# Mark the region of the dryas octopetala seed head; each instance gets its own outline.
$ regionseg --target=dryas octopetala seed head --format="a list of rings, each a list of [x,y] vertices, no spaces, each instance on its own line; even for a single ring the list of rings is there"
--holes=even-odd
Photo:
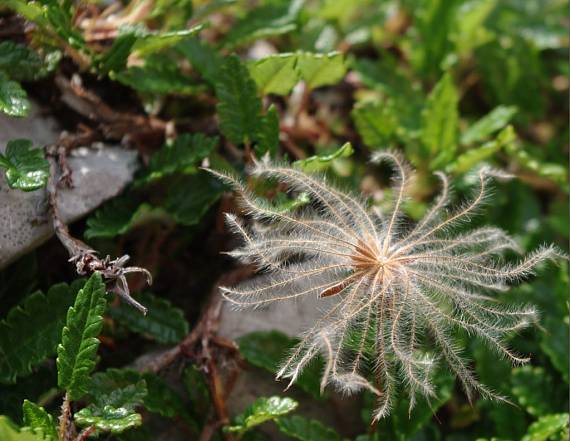
[[[526,327],[536,319],[536,311],[531,307],[515,308],[498,303],[491,295],[528,275],[539,262],[562,255],[554,246],[541,247],[514,264],[501,263],[501,254],[508,249],[520,253],[519,246],[503,231],[494,227],[484,227],[453,234],[457,226],[468,221],[489,195],[489,179],[509,177],[499,171],[483,168],[478,175],[478,190],[472,199],[456,209],[449,209],[449,185],[446,175],[437,174],[442,184],[441,194],[420,222],[410,227],[403,222],[402,205],[414,172],[398,154],[381,152],[373,157],[372,162],[388,161],[396,171],[393,180],[394,202],[386,214],[375,208],[369,209],[365,200],[340,191],[327,184],[323,177],[310,175],[285,165],[275,165],[265,161],[256,163],[250,173],[255,176],[274,179],[287,185],[290,190],[308,194],[312,204],[293,213],[281,211],[251,193],[237,178],[210,171],[235,187],[244,212],[252,219],[250,228],[230,214],[226,215],[228,224],[243,240],[243,246],[229,253],[242,261],[257,264],[264,274],[239,286],[222,288],[223,296],[237,307],[260,307],[273,302],[291,300],[306,296],[318,296],[326,307],[318,321],[302,335],[301,341],[282,365],[278,375],[295,381],[306,364],[319,353],[326,359],[321,385],[333,384],[348,394],[365,388],[378,395],[375,419],[388,415],[398,385],[403,385],[410,395],[410,407],[414,406],[416,393],[429,398],[435,395],[431,374],[436,363],[444,361],[460,380],[469,399],[475,391],[485,397],[504,400],[478,381],[467,365],[454,338],[457,330],[462,329],[486,342],[501,355],[515,363],[528,361],[508,348],[504,340],[506,335]]]

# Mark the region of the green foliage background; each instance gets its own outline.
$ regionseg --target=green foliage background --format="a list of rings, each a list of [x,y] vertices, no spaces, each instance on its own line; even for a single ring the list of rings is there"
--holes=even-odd
[[[498,185],[492,202],[472,223],[497,225],[512,234],[526,251],[549,241],[568,251],[569,230],[568,181],[568,26],[566,2],[510,0],[267,0],[258,2],[223,0],[156,0],[139,22],[123,24],[104,44],[95,44],[77,20],[87,5],[65,0],[0,0],[1,20],[26,20],[32,31],[0,42],[0,111],[13,118],[27,115],[31,98],[50,105],[60,98],[38,92],[44,84],[53,88],[56,75],[81,74],[88,86],[109,98],[107,89],[121,92],[123,109],[173,122],[177,135],[157,146],[140,149],[144,165],[124,194],[107,203],[72,229],[102,254],[133,253],[138,264],[150,266],[157,279],[152,291],[137,296],[151,311],[145,318],[124,304],[106,300],[100,280],[76,281],[56,241],[49,243],[0,272],[0,414],[0,440],[56,439],[55,423],[62,391],[81,403],[75,419],[79,426],[93,426],[111,440],[156,440],[161,426],[146,421],[176,421],[197,439],[213,409],[205,378],[196,365],[185,365],[172,385],[160,376],[124,368],[137,358],[163,345],[176,345],[194,328],[201,305],[214,280],[232,264],[219,255],[217,242],[232,240],[221,233],[216,222],[226,188],[199,168],[203,164],[241,174],[252,156],[294,161],[306,171],[322,171],[349,189],[374,196],[379,207],[390,198],[384,177],[366,163],[371,151],[386,149],[401,150],[418,171],[418,180],[405,210],[412,220],[420,217],[439,188],[433,172],[440,170],[453,176],[458,201],[470,192],[474,171],[486,163],[513,173],[518,178]],[[260,397],[241,415],[233,415],[225,433],[246,440],[267,439],[260,429],[271,423],[286,437],[310,441],[351,438],[357,441],[392,440],[560,440],[568,438],[569,324],[567,267],[540,267],[539,274],[500,297],[500,301],[538,304],[542,315],[539,327],[512,338],[511,344],[521,353],[533,355],[530,365],[514,368],[465,335],[464,346],[481,381],[511,398],[513,406],[480,400],[469,404],[448,372],[438,372],[439,400],[421,403],[410,416],[405,398],[399,400],[390,418],[370,426],[371,396],[360,396],[362,425],[343,434],[303,415],[295,400],[287,397]],[[28,140],[11,140],[0,162],[11,191],[32,191],[45,186],[50,167]],[[250,334],[239,339],[241,355],[249,365],[274,373],[293,340],[277,332]],[[302,194],[292,200],[270,183],[251,182],[252,189],[284,211],[306,204]],[[330,400],[319,393],[319,364],[311,365],[295,387],[310,400]],[[125,16],[145,2],[123,2]],[[61,119],[69,115],[58,104],[52,112]]]

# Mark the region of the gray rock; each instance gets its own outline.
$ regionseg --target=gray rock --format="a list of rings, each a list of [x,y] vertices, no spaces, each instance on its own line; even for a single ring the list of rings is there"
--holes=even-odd
[[[69,164],[72,171],[74,189],[61,189],[58,193],[58,203],[64,221],[70,223],[84,216],[105,201],[119,194],[131,180],[137,167],[137,153],[117,146],[99,146],[90,148],[84,147],[74,150],[69,159]],[[4,177],[0,175],[0,269],[49,239],[54,233],[47,216],[46,189],[29,192],[9,189]],[[42,115],[38,107],[34,105],[28,118],[20,119],[0,115],[0,151],[4,151],[8,140],[19,138],[31,139],[35,146],[44,146],[57,140],[60,133],[56,123],[52,118]]]

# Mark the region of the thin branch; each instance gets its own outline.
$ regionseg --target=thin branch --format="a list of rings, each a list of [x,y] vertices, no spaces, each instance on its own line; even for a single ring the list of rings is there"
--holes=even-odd
[[[69,398],[67,394],[65,394],[61,409],[61,414],[59,418],[59,439],[62,441],[71,441],[72,435],[75,431],[74,425],[71,420],[71,407]]]
[[[144,371],[159,372],[172,364],[182,356],[193,356],[193,351],[196,345],[202,342],[202,337],[206,331],[210,331],[210,341],[218,345],[220,339],[212,333],[217,330],[216,322],[220,317],[222,297],[220,294],[220,287],[224,285],[233,285],[252,276],[256,270],[251,266],[244,266],[231,271],[221,276],[214,285],[197,324],[182,342],[143,365],[139,370]],[[219,346],[227,346],[228,343],[224,340],[224,344]]]
[[[231,341],[216,335],[219,323],[223,299],[220,293],[220,286],[227,284],[235,284],[253,275],[255,271],[252,265],[238,268],[223,275],[214,285],[198,322],[191,332],[177,345],[139,368],[142,371],[158,372],[168,367],[182,357],[186,357],[196,362],[207,377],[214,408],[216,419],[205,426],[199,439],[205,441],[210,439],[218,428],[229,423],[229,418],[226,408],[225,399],[235,380],[230,377],[225,386],[222,383],[214,351],[230,352],[234,356],[238,354],[236,345]],[[233,441],[233,436],[229,433],[223,433],[225,441]]]
[[[137,267],[125,267],[130,256],[126,255],[113,260],[108,256],[102,259],[96,255],[96,251],[80,240],[72,237],[66,224],[62,219],[59,209],[57,199],[59,168],[55,157],[61,156],[61,149],[56,145],[48,148],[48,160],[50,164],[50,175],[48,180],[47,189],[48,204],[55,234],[66,249],[70,257],[69,261],[75,263],[77,273],[82,276],[87,276],[97,271],[101,273],[108,285],[108,290],[115,293],[122,299],[146,315],[148,309],[131,297],[125,274],[137,272],[145,275],[148,284],[152,284],[152,276],[146,269]]]
[[[96,427],[94,426],[89,426],[80,433],[75,440],[76,441],[85,441],[91,435],[96,432]]]

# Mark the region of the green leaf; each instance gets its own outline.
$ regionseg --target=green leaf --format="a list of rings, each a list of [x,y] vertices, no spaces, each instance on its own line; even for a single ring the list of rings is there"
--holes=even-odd
[[[334,429],[325,426],[319,421],[312,419],[308,419],[298,415],[277,418],[276,423],[281,432],[292,438],[303,441],[341,441],[341,437]]]
[[[5,441],[44,441],[43,435],[34,433],[31,429],[27,428],[19,429],[7,416],[0,416],[0,440]]]
[[[123,234],[140,225],[157,221],[172,225],[174,220],[185,225],[193,225],[199,222],[202,216],[217,199],[221,193],[222,187],[203,172],[198,172],[198,165],[200,161],[211,154],[218,139],[198,134],[182,134],[171,144],[165,145],[151,157],[147,173],[138,179],[135,185],[139,186],[177,174],[165,184],[174,190],[168,191],[163,207],[155,207],[145,203],[140,204],[140,198],[127,194],[106,204],[87,220],[87,228],[85,235],[88,239],[95,237],[113,237]],[[189,191],[194,197],[186,198]],[[193,174],[186,177],[181,174]]]
[[[417,32],[420,41],[415,43],[413,57],[414,64],[427,76],[432,78],[440,73],[443,60],[452,48],[449,37],[455,21],[456,16],[455,12],[460,1],[456,0],[433,0],[429,2],[422,2],[414,10]]]
[[[180,416],[193,428],[199,427],[192,415],[188,412],[188,408],[182,399],[162,378],[155,374],[148,372],[143,374],[133,369],[123,368],[125,369],[108,369],[103,372],[99,372],[93,375],[90,393],[95,397],[99,395],[108,395],[119,389],[123,389],[129,386],[136,385],[143,381],[146,385],[146,394],[143,398],[142,404],[149,411],[160,415],[169,418]]]
[[[37,53],[26,46],[9,41],[4,41],[0,43],[0,71],[2,71],[9,77],[14,80],[21,81],[30,81],[40,78],[46,71],[43,61]]]
[[[253,404],[246,409],[244,413],[236,417],[233,425],[225,429],[230,432],[236,432],[241,435],[253,428],[268,421],[275,420],[281,416],[285,415],[297,408],[298,404],[295,400],[287,397],[283,397],[274,396],[269,398],[261,397],[255,400]]]
[[[122,71],[110,74],[111,78],[142,93],[164,95],[170,94],[185,95],[193,95],[205,88],[199,86],[187,76],[182,74],[178,66],[174,63],[150,63],[147,61],[143,67],[134,66]]]
[[[210,84],[215,85],[224,64],[224,60],[220,54],[211,47],[197,38],[190,38],[176,45],[176,49],[184,56],[186,57],[191,64]]]
[[[145,380],[139,379],[135,372],[137,380],[131,384],[126,385],[120,384],[114,384],[106,378],[106,373],[94,375],[92,386],[90,393],[93,397],[93,403],[80,411],[73,416],[79,426],[94,426],[100,430],[113,433],[120,433],[128,429],[141,425],[142,421],[141,415],[135,412],[135,408],[141,404],[147,395],[147,389]],[[111,377],[114,373],[110,373]]]
[[[221,10],[229,7],[236,4],[236,0],[214,0],[202,4],[196,5],[193,15],[194,20],[204,19],[212,14]]]
[[[73,26],[72,19],[76,12],[72,2],[68,1],[52,0],[32,1],[12,0],[4,0],[2,5],[11,9],[37,25],[37,30],[34,34],[33,42],[40,43],[47,43],[49,47],[54,45],[63,46],[68,46],[77,50],[90,57],[93,52],[86,45],[81,32]],[[46,59],[48,66],[48,70],[51,70],[59,60],[59,54],[57,57],[47,56]],[[44,72],[37,72],[41,75]]]
[[[185,40],[193,37],[203,29],[204,25],[197,25],[187,29],[165,32],[146,31],[138,34],[138,38],[134,46],[134,53],[136,53],[138,57],[145,57],[151,54],[176,45]]]
[[[125,69],[127,65],[128,58],[137,39],[137,35],[135,32],[127,31],[123,28],[120,27],[118,35],[113,42],[112,46],[96,61],[98,71],[102,73],[106,73],[114,71],[119,71]]]
[[[513,395],[517,397],[519,404],[530,414],[537,417],[542,416],[555,411],[552,401],[553,399],[555,386],[553,380],[543,367],[524,366],[513,369],[511,378]]]
[[[139,24],[135,25],[128,25],[122,26],[119,30],[119,34],[108,51],[96,60],[97,67],[99,71],[104,73],[113,72],[118,72],[126,68],[128,59],[131,54],[136,54],[139,58],[143,58],[151,54],[167,48],[176,45],[182,41],[195,35],[204,27],[201,25],[188,29],[168,32],[152,31],[148,29],[143,25]]]
[[[84,234],[87,239],[91,239],[97,237],[105,237],[110,238],[125,234],[137,226],[156,221],[169,221],[169,216],[164,210],[159,207],[154,207],[147,203],[143,203],[139,205],[137,200],[128,194],[123,197],[119,197],[112,200],[99,209],[91,216],[87,220],[87,228]]]
[[[394,112],[399,121],[398,135],[406,140],[411,139],[415,141],[420,130],[421,122],[421,113],[425,100],[422,88],[402,67],[394,57],[385,51],[380,60],[374,62],[367,59],[355,59],[351,64],[365,85],[377,92],[383,97],[390,100],[394,108]]]
[[[164,202],[164,209],[174,218],[177,223],[187,226],[197,225],[210,208],[218,199],[223,192],[225,187],[208,173],[201,171],[193,175],[183,176],[178,176],[169,183],[170,188],[172,188]]]
[[[396,101],[399,97],[409,104],[412,102],[419,104],[424,101],[422,89],[399,63],[396,58],[388,52],[385,52],[380,60],[372,60],[364,58],[358,58],[351,60],[351,66],[362,80],[363,84],[370,88],[387,95]]]
[[[16,139],[8,142],[4,156],[0,152],[0,167],[6,167],[6,179],[10,188],[26,191],[32,191],[43,187],[47,184],[47,180],[49,176],[49,163],[44,157],[44,153],[42,149],[36,149],[32,148],[32,141],[25,139]]]
[[[489,113],[473,124],[465,131],[461,137],[461,144],[465,145],[469,145],[486,140],[491,135],[495,132],[504,128],[518,111],[517,107],[513,106],[498,106]]]
[[[147,384],[148,394],[143,403],[146,409],[152,412],[168,418],[172,418],[178,416],[182,417],[190,426],[196,428],[197,424],[193,417],[189,412],[188,407],[177,392],[173,390],[165,380],[156,374],[150,373],[146,373],[142,375]]]
[[[546,77],[543,68],[543,63],[536,47],[520,38],[509,38],[511,43],[506,48],[496,39],[478,48],[476,54],[484,88],[492,103],[503,105],[516,105],[519,110],[519,119],[527,121],[529,117],[539,118],[544,115],[546,96],[542,91]]]
[[[93,426],[102,431],[117,434],[138,426],[142,425],[142,416],[131,409],[123,407],[114,407],[109,405],[101,409],[95,409],[91,407],[85,408],[74,414],[74,421],[81,427]]]
[[[276,375],[282,362],[287,355],[299,341],[277,331],[258,331],[249,333],[240,337],[237,341],[239,345],[240,353],[249,364],[266,370]],[[315,398],[321,398],[320,385],[322,366],[322,360],[307,365],[302,373],[294,384]]]
[[[259,91],[262,95],[272,94],[283,95],[287,95],[297,83],[300,78],[300,73],[296,67],[298,58],[296,54],[290,53],[272,55],[249,63],[248,62],[247,67],[251,76],[256,83]]]
[[[466,152],[458,156],[456,160],[448,165],[447,170],[459,174],[464,173],[470,170],[479,163],[490,158],[496,153],[503,148],[509,148],[514,145],[517,140],[513,127],[509,125],[498,134],[495,140],[487,142],[479,147],[470,149]]]
[[[142,379],[123,387],[118,387],[111,390],[104,391],[101,387],[97,388],[94,386],[90,393],[93,397],[93,401],[94,403],[92,408],[98,411],[106,406],[111,406],[115,408],[124,407],[131,410],[142,404],[148,392],[146,383],[144,379]]]
[[[166,197],[160,202],[161,206],[152,206],[146,203],[140,203],[140,199],[128,193],[123,196],[114,199],[95,212],[87,221],[87,229],[85,233],[86,238],[103,237],[114,237],[128,232],[135,227],[152,222],[160,222],[170,226],[175,222],[189,227],[198,224],[203,216],[218,199],[224,190],[224,186],[203,171],[199,171],[193,161],[205,151],[203,145],[195,151],[186,148],[176,149],[174,151],[184,152],[179,161],[176,160],[176,155],[165,152],[159,155],[149,169],[149,173],[138,181],[138,185],[161,178],[166,189]],[[187,176],[181,173],[192,173]]]
[[[30,107],[30,103],[28,100],[26,92],[22,88],[19,83],[16,82],[9,79],[7,75],[0,71],[0,112],[3,112],[10,116],[23,117],[28,114]]]
[[[522,167],[537,175],[552,181],[560,185],[568,193],[568,181],[566,169],[563,165],[552,162],[547,162],[540,158],[539,148],[535,146],[527,144],[513,143],[515,144],[507,146],[506,151],[512,159]]]
[[[256,84],[251,78],[247,69],[236,56],[231,56],[226,59],[216,82],[216,94],[219,101],[217,108],[221,130],[230,141],[235,144],[247,143],[254,141],[259,129],[259,121],[261,113],[261,102],[257,96]]]
[[[173,29],[184,28],[188,20],[192,18],[194,22],[198,19],[194,13],[194,8],[191,0],[158,0],[153,6],[150,16],[154,21],[158,21],[164,29]]]
[[[246,361],[255,366],[260,367],[274,373],[278,371],[280,362],[287,354],[295,344],[296,340],[279,331],[256,331],[244,335],[238,338],[237,342],[239,346],[240,353]]]
[[[122,369],[110,368],[101,372],[96,372],[92,377],[90,393],[94,398],[111,394],[114,391],[137,383],[142,380],[142,374],[136,370],[127,368]]]
[[[74,7],[71,2],[60,2],[56,0],[44,0],[44,4],[42,10],[43,16],[53,31],[57,34],[68,44],[74,48],[89,54],[92,53],[87,46],[80,30],[74,27],[73,18],[76,12]]]
[[[433,89],[428,97],[425,108],[422,113],[422,126],[420,138],[424,148],[424,156],[430,159],[430,168],[436,169],[446,165],[454,158],[457,147],[457,135],[459,119],[458,108],[459,97],[450,74],[446,73]]]
[[[210,155],[218,142],[218,138],[205,136],[200,132],[195,134],[185,134],[179,135],[171,144],[166,144],[158,151],[151,156],[149,163],[149,176],[144,180],[151,181],[177,172],[184,173],[193,173],[197,171],[199,162]]]
[[[176,343],[182,340],[187,334],[189,329],[189,325],[185,318],[182,310],[173,306],[169,301],[156,296],[150,293],[143,293],[137,296],[138,301],[144,304],[148,309],[148,314],[143,316],[133,308],[121,303],[116,307],[110,308],[109,312],[111,317],[126,327],[130,330],[152,338],[161,343]]]
[[[287,95],[297,83],[301,79],[305,81],[308,87],[312,89],[321,86],[335,84],[343,78],[346,72],[346,68],[343,55],[337,52],[322,54],[306,52],[286,53],[272,55],[249,63],[247,66],[252,77],[255,81],[262,95],[271,93],[279,95]]]
[[[34,432],[42,434],[44,439],[51,441],[58,441],[58,436],[55,422],[53,416],[46,412],[44,408],[28,400],[24,400],[23,406],[24,424],[32,429]]]
[[[275,157],[279,144],[279,136],[280,130],[278,113],[274,105],[272,104],[267,111],[266,114],[261,117],[258,131],[255,137],[257,142],[256,143],[255,149],[258,155],[262,156],[267,153],[269,153],[271,157]]]
[[[98,336],[102,328],[103,322],[102,315],[106,308],[105,287],[100,273],[94,272],[76,298],[74,306],[69,309],[65,326],[62,333],[61,343],[57,349],[58,384],[60,388],[65,389],[70,400],[79,400],[89,391],[90,380],[89,376],[96,363],[96,355],[99,344]]]
[[[392,101],[388,100],[382,102],[365,102],[356,105],[352,111],[352,116],[358,132],[367,146],[373,149],[385,147],[391,142],[398,128],[398,121]]]
[[[306,172],[313,172],[326,170],[327,168],[331,166],[334,160],[351,156],[354,151],[351,144],[348,142],[332,153],[324,155],[316,155],[302,160],[298,160],[293,163],[294,166],[299,168]]]
[[[458,56],[463,57],[468,56],[473,49],[494,39],[494,34],[485,27],[485,22],[497,5],[497,0],[469,0],[459,5],[453,24],[453,29],[449,37],[450,41],[454,43],[456,52]]]
[[[22,0],[4,0],[3,5],[13,10],[27,19],[31,21],[39,21],[43,19],[42,14],[42,10],[41,5],[34,2],[29,2]]]
[[[251,77],[244,78],[241,85],[236,85],[232,93],[223,95],[218,94],[220,101],[219,108],[221,129],[230,140],[236,144],[257,141],[256,150],[258,154],[262,155],[268,151],[275,153],[279,142],[279,119],[275,107],[271,106],[265,115],[261,115],[261,105],[252,88],[252,77],[262,94],[273,93],[284,95],[288,93],[300,78],[304,79],[309,87],[316,87],[337,82],[345,73],[342,55],[337,53],[324,54],[300,53],[291,53],[268,57],[248,64],[249,73]],[[228,78],[221,78],[222,84],[227,86]],[[246,94],[238,92],[246,88],[250,89]],[[241,100],[243,107],[236,107]],[[224,86],[222,93],[228,88]],[[243,74],[236,74],[236,78]]]
[[[234,47],[242,45],[255,40],[289,33],[297,28],[297,19],[305,0],[291,0],[293,1],[276,2],[258,7],[249,12],[248,14],[234,24],[224,40],[226,46]]]
[[[80,31],[73,27],[72,19],[76,12],[72,2],[68,1],[52,0],[33,1],[11,0],[4,0],[3,5],[10,8],[30,21],[34,22],[48,37],[49,42],[53,36],[59,37],[59,41],[54,42],[60,45],[66,44],[87,54],[91,54],[91,50],[86,45]]]
[[[166,417],[173,417],[177,415],[185,417],[187,414],[184,403],[178,395],[168,385],[164,380],[155,374],[149,373],[142,374],[134,369],[107,369],[106,371],[97,373],[93,376],[91,392],[95,398],[98,395],[108,395],[117,389],[121,389],[144,382],[146,393],[143,397],[142,403],[145,408],[151,412],[159,414]]]
[[[568,440],[569,424],[569,419],[570,415],[566,413],[547,415],[542,417],[531,425],[526,435],[522,439],[522,441],[545,441],[549,440],[558,441]]]
[[[63,283],[52,286],[46,295],[36,292],[30,295],[19,305],[11,309],[5,320],[0,322],[0,382],[11,383],[15,382],[17,377],[25,376],[31,374],[33,369],[49,357],[55,355],[65,321],[66,313],[74,298],[74,294],[78,291],[80,282],[70,286]]]
[[[274,209],[281,213],[285,213],[294,211],[300,207],[307,205],[311,202],[309,195],[305,192],[301,192],[293,197],[285,192],[278,192],[273,199],[271,203]]]
[[[344,60],[344,56],[338,52],[333,52],[326,54],[305,53],[305,52],[298,54],[298,60],[297,67],[300,72],[301,77],[310,89],[338,83],[344,76],[346,72],[346,66]]]

